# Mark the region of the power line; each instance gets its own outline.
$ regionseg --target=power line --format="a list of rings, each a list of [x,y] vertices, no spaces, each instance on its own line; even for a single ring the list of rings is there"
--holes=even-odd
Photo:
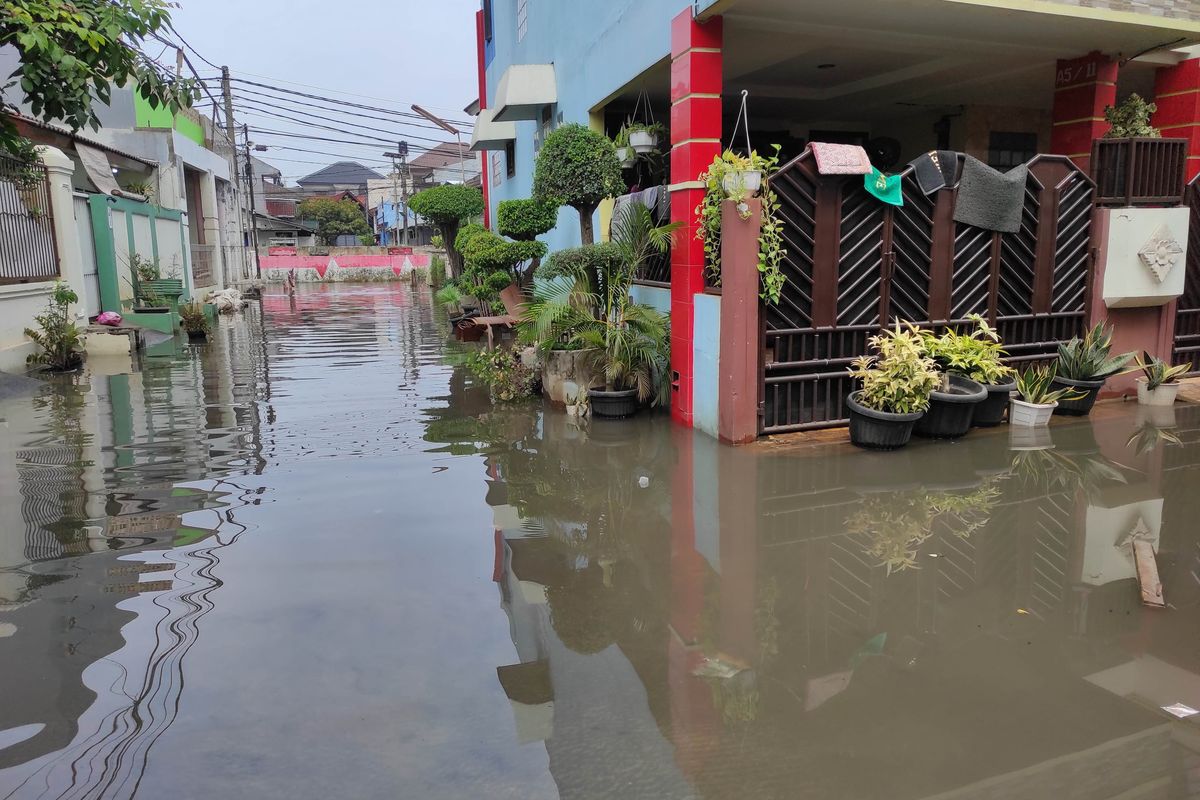
[[[309,120],[314,119],[355,126],[359,129],[389,134],[395,138],[391,139],[391,144],[401,139],[413,139],[440,144],[454,144],[445,140],[438,139],[350,122],[308,112],[298,111],[260,102],[235,95],[235,99],[239,100],[245,108],[260,114],[350,135],[357,135],[357,130],[349,130],[320,124]],[[271,107],[298,114],[311,119],[303,119],[269,110]]]
[[[195,48],[181,35],[168,18],[166,22],[167,27],[171,30],[184,46],[193,53],[202,61],[206,64],[216,69],[220,70],[221,68],[205,57]],[[201,77],[197,73],[197,78]]]
[[[389,144],[394,143],[388,140],[371,137],[374,141],[358,141],[316,136],[305,134],[288,132],[262,128],[252,126],[250,130],[255,133],[304,139],[367,147],[378,147],[378,142]],[[430,152],[434,148],[415,147],[411,148],[424,152]]]
[[[377,114],[367,114],[356,111],[350,111],[328,105],[324,105],[297,100],[239,86],[237,91],[242,95],[255,95],[250,98],[242,97],[242,101],[251,101],[269,105],[266,100],[277,101],[301,108],[311,108],[343,115],[380,121]],[[393,120],[391,124],[435,130],[443,130],[440,127],[429,123],[403,120]],[[288,107],[276,106],[282,110],[297,111],[299,110]]]
[[[403,112],[390,109],[351,102],[297,91],[235,77],[231,79],[237,83],[260,87],[281,93],[294,95],[316,100],[335,103],[365,110],[413,119],[424,119],[424,117],[411,112]],[[469,127],[473,126],[473,122],[450,120],[454,124]]]

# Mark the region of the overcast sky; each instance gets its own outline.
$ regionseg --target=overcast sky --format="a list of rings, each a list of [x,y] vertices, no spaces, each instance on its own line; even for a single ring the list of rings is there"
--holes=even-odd
[[[214,64],[229,66],[233,77],[357,103],[406,111],[413,102],[451,120],[468,119],[461,109],[477,96],[474,16],[479,0],[391,0],[181,0],[182,6],[171,14],[175,27],[188,43]],[[357,160],[382,171],[382,152],[395,149],[395,144],[356,145],[251,133],[253,142],[322,151],[332,155],[273,148],[257,155],[281,169],[291,181],[337,160]],[[405,126],[404,118],[349,108],[368,117],[350,117],[310,106],[308,113],[330,117],[338,121],[309,121],[392,141],[399,134],[407,135],[413,157],[433,143],[420,139],[452,139],[442,130]],[[298,106],[292,111],[269,109],[254,111],[235,99],[235,116],[253,126],[335,139],[352,138],[345,134],[266,116],[273,113],[297,116]],[[192,55],[192,63],[205,78],[219,73]],[[290,105],[285,102],[242,93],[246,99],[278,106]],[[235,94],[241,89],[274,94],[280,93],[234,82]],[[212,102],[205,96],[198,108],[211,115]],[[290,95],[296,103],[330,104]],[[213,85],[213,94],[219,98],[219,86]],[[384,129],[368,131],[358,125]],[[169,53],[161,60],[174,62]]]

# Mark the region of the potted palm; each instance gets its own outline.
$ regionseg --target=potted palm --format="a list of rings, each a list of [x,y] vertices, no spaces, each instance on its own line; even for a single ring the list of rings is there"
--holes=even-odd
[[[1006,353],[1002,347],[997,332],[977,313],[968,317],[976,323],[976,329],[968,334],[961,334],[951,328],[939,337],[928,331],[923,333],[926,350],[944,373],[961,376],[982,386],[986,393],[985,399],[973,406],[971,424],[977,427],[991,427],[1001,423],[1008,408],[1010,395],[1015,389],[1015,370],[1003,363]]]
[[[618,257],[606,259],[575,259],[561,265],[562,273],[535,286],[533,301],[526,307],[522,325],[522,337],[547,350],[556,345],[584,352],[603,385],[589,387],[588,401],[593,417],[624,417],[635,413],[643,403],[659,404],[667,400],[669,359],[669,318],[652,307],[632,302],[631,284],[639,268],[654,252],[666,252],[679,222],[656,227],[651,210],[638,203],[630,203],[612,224],[612,245]]]
[[[1057,371],[1052,380],[1055,386],[1076,390],[1076,398],[1063,397],[1053,413],[1081,416],[1089,414],[1107,378],[1125,371],[1128,364],[1135,357],[1133,352],[1111,356],[1112,330],[1100,322],[1081,337],[1074,337],[1068,342],[1059,344]]]
[[[1047,425],[1052,414],[1062,401],[1077,401],[1084,396],[1083,392],[1071,386],[1059,386],[1055,389],[1056,371],[1053,366],[1035,366],[1018,375],[1016,381],[1016,391],[1012,397],[1009,417],[1010,425],[1026,427],[1037,427]]]
[[[1172,366],[1146,352],[1141,356],[1137,356],[1136,363],[1144,374],[1136,379],[1139,405],[1160,407],[1173,405],[1180,387],[1178,377],[1191,371],[1191,363]]]
[[[894,449],[905,446],[910,439],[914,426],[929,407],[930,395],[941,383],[934,361],[925,354],[919,331],[911,323],[904,329],[898,321],[895,328],[872,337],[868,342],[876,354],[856,358],[848,372],[861,386],[847,398],[850,421],[849,427],[851,442],[857,446],[874,449]]]

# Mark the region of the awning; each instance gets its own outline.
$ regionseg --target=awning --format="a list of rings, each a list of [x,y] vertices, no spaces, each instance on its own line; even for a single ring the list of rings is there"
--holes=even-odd
[[[512,122],[498,122],[493,119],[494,109],[482,109],[476,118],[471,138],[470,151],[500,150],[505,148],[507,142],[516,140],[516,125]]]
[[[105,153],[101,150],[83,144],[77,141],[75,148],[86,173],[98,191],[103,194],[120,197],[124,197],[139,201],[146,201],[145,196],[122,189],[117,183],[113,176],[112,168]]]
[[[542,107],[556,103],[557,97],[554,68],[553,64],[521,64],[510,66],[501,76],[494,105],[494,120],[498,122],[509,122],[538,119]]]

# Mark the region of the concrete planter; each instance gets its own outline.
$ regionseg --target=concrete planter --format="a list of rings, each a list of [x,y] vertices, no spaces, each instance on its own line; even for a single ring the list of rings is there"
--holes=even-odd
[[[565,406],[571,398],[567,394],[586,390],[596,383],[596,373],[591,364],[591,350],[552,350],[546,356],[542,369],[543,395],[553,403]]]

